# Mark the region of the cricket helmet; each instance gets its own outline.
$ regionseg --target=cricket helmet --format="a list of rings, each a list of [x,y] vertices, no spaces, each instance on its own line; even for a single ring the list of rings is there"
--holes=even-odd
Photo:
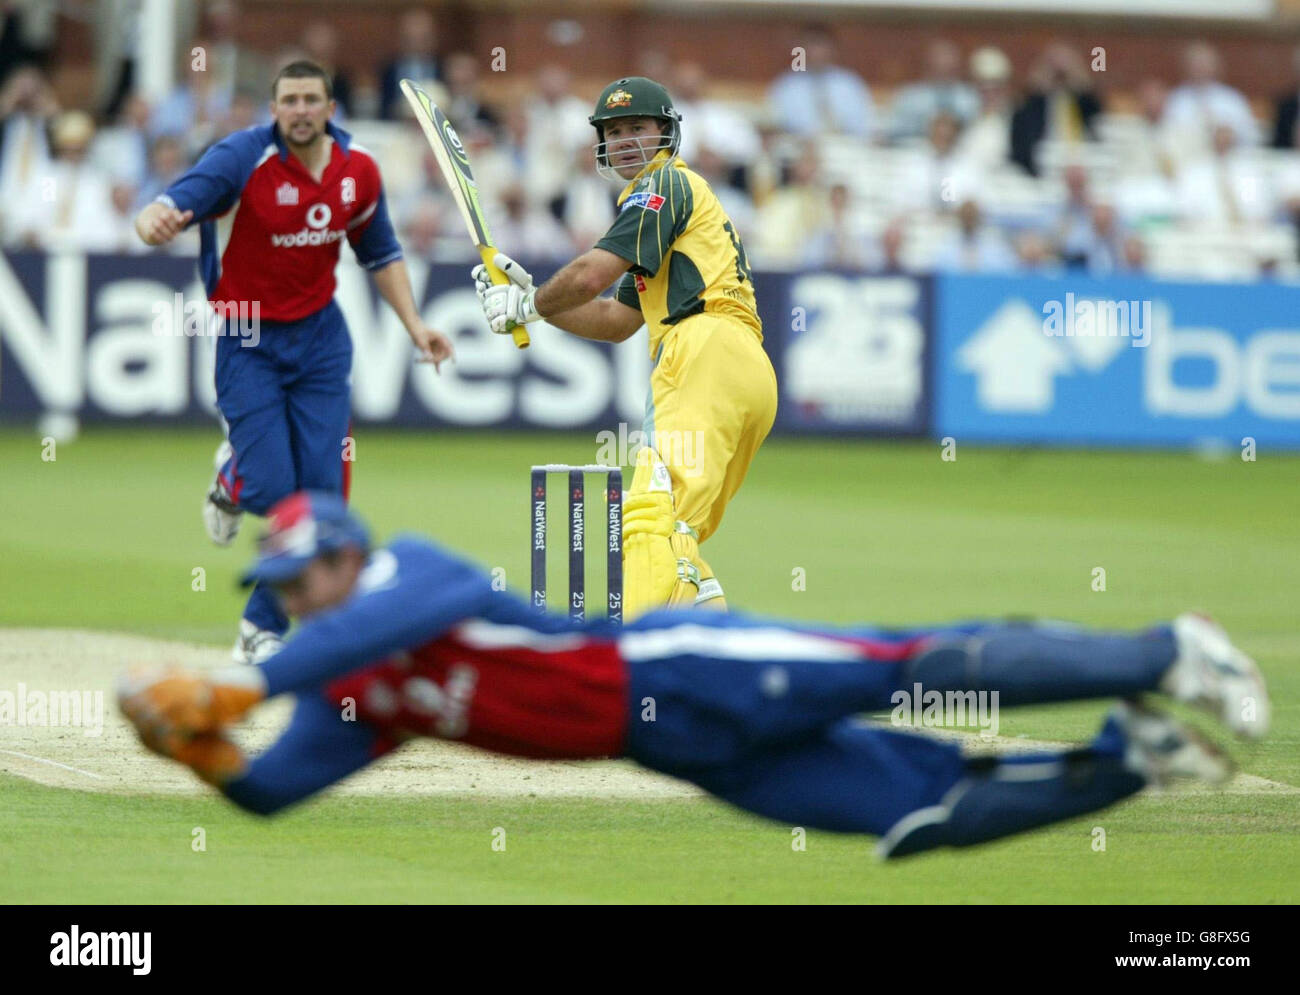
[[[259,581],[274,584],[290,580],[302,573],[313,559],[321,554],[352,546],[365,553],[370,549],[369,531],[363,521],[349,509],[341,495],[317,491],[300,491],[281,500],[268,511],[268,528],[259,539],[257,561],[241,576],[241,585],[249,586]]]
[[[597,129],[598,139],[595,150],[598,173],[608,178],[621,179],[610,164],[607,157],[604,124],[615,119],[634,117],[650,117],[666,124],[658,143],[640,141],[643,160],[642,169],[661,151],[668,150],[671,156],[676,156],[680,143],[680,127],[681,115],[673,106],[671,98],[663,85],[644,77],[624,77],[610,83],[602,90],[589,121]]]

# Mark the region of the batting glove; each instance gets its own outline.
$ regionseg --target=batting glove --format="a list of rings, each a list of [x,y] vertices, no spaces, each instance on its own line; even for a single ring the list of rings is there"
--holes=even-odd
[[[481,305],[492,331],[498,334],[509,334],[513,326],[537,320],[541,317],[534,304],[536,290],[531,275],[516,262],[502,253],[496,253],[493,264],[508,277],[509,283],[494,285],[484,266],[480,264],[472,271]]]

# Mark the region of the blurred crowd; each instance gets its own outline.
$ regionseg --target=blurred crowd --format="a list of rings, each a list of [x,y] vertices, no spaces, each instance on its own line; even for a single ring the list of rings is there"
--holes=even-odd
[[[767,268],[824,267],[876,272],[1039,272],[1138,273],[1220,279],[1296,276],[1300,201],[1300,51],[1291,89],[1258,117],[1244,95],[1221,81],[1219,54],[1206,42],[1187,45],[1178,81],[1149,78],[1124,94],[1104,93],[1086,51],[1060,42],[1049,45],[1024,79],[1016,79],[1006,53],[990,46],[964,52],[946,39],[933,40],[910,82],[885,93],[842,63],[831,31],[810,27],[801,34],[805,60],[753,93],[719,85],[701,66],[646,49],[632,71],[666,82],[683,117],[682,158],[709,180],[746,242],[752,264]],[[181,55],[174,92],[150,105],[136,91],[129,0],[118,0],[126,20],[104,31],[108,52],[100,67],[102,106],[96,113],[59,107],[46,72],[53,38],[42,34],[38,5],[0,4],[0,245],[7,249],[68,247],[99,252],[145,252],[132,230],[132,217],[224,133],[267,120],[268,80],[287,61],[309,57],[331,70],[340,123],[377,154],[385,173],[390,211],[408,252],[447,262],[474,258],[426,145],[414,130],[396,84],[404,76],[427,82],[467,143],[499,246],[526,260],[557,263],[589,247],[613,221],[618,188],[595,175],[590,102],[602,81],[576,81],[571,66],[546,65],[526,81],[511,80],[511,99],[493,99],[486,59],[443,47],[434,15],[420,7],[404,13],[392,52],[365,74],[338,72],[339,33],[327,19],[306,22],[297,46],[269,53],[239,42],[239,7],[226,0],[206,4]],[[176,242],[174,251],[195,252],[193,238]]]

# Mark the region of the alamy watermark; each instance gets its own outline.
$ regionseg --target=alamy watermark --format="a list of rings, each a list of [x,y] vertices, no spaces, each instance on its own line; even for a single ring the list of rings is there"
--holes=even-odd
[[[63,727],[82,728],[86,737],[102,736],[104,720],[104,691],[51,690],[47,691],[29,689],[25,683],[19,682],[16,691],[0,689],[0,726],[39,727]]]
[[[241,339],[241,346],[252,348],[260,344],[261,301],[209,301],[205,299],[186,299],[182,293],[176,291],[171,301],[156,301],[152,309],[153,314],[152,333],[159,337],[195,337],[209,335],[216,337],[237,337]]]
[[[91,966],[131,968],[133,976],[147,976],[151,970],[152,933],[145,931],[82,931],[78,924],[72,924],[68,930],[54,932],[50,937],[49,963],[53,966],[87,967]]]
[[[654,432],[653,446],[664,466],[679,471],[681,477],[695,477],[703,473],[703,457],[704,435],[702,430],[684,431],[672,430]],[[631,466],[637,463],[636,452],[652,443],[646,432],[639,429],[630,430],[627,422],[619,422],[617,434],[612,430],[601,430],[596,437],[598,447],[594,462],[610,466]]]
[[[997,736],[999,727],[999,691],[924,690],[922,684],[914,683],[911,689],[899,689],[891,694],[890,701],[894,706],[889,720],[894,727],[921,728],[966,728],[976,726],[982,739],[990,740]]]
[[[1068,292],[1063,300],[1046,300],[1043,305],[1043,330],[1045,335],[1056,337],[1131,337],[1133,347],[1142,348],[1149,346],[1152,330],[1152,300],[1121,300],[1078,297],[1072,292]]]

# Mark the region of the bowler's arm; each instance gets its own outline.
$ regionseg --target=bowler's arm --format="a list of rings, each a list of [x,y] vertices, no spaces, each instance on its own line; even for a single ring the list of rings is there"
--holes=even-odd
[[[137,234],[147,245],[156,246],[168,243],[193,221],[224,213],[233,205],[256,164],[261,151],[247,135],[237,134],[223,139],[208,149],[199,161],[168,187],[165,192],[139,212],[134,223]]]

